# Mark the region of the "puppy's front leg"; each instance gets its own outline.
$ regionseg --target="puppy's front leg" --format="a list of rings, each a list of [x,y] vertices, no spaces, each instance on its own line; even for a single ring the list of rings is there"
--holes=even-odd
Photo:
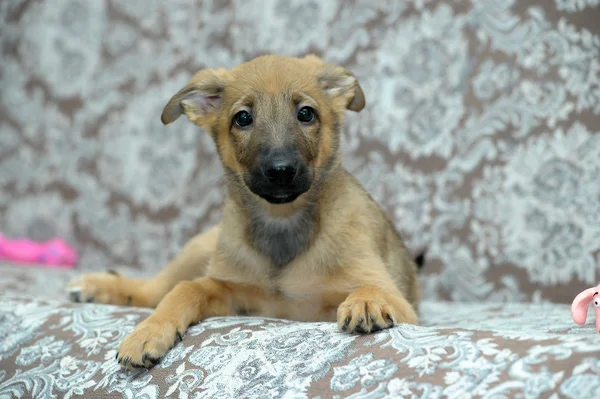
[[[398,323],[416,324],[418,319],[416,312],[399,290],[395,289],[389,289],[385,290],[373,285],[365,285],[352,292],[342,304],[338,307],[337,316],[338,326],[344,331],[352,333],[364,334],[391,327]]]
[[[204,277],[197,280],[180,282],[172,291],[167,294],[159,304],[154,312],[123,340],[118,350],[117,359],[119,363],[125,367],[150,367],[157,363],[183,336],[190,325],[198,322],[208,317],[232,315],[232,290],[228,284],[208,277]]]

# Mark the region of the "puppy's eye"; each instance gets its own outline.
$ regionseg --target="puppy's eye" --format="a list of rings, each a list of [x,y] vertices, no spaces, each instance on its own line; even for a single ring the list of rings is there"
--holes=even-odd
[[[246,111],[241,111],[237,113],[236,113],[233,119],[235,124],[240,127],[246,127],[252,124],[253,120],[252,121],[252,116]]]
[[[315,110],[310,107],[306,106],[304,107],[303,107],[298,111],[297,118],[300,122],[304,123],[308,123],[312,122],[315,118]]]

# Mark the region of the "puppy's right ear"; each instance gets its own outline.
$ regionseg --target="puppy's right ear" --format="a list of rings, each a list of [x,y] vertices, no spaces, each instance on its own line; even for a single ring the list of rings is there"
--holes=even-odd
[[[180,115],[185,114],[194,123],[200,126],[209,126],[214,119],[216,111],[222,102],[223,92],[227,83],[228,71],[224,69],[215,70],[209,69],[204,69],[195,74],[187,85],[172,97],[164,109],[161,116],[161,121],[166,125],[178,119]]]

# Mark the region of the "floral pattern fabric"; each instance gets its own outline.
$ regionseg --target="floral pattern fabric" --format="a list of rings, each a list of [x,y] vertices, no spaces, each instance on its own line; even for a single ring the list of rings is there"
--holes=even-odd
[[[265,52],[294,55],[312,52],[354,71],[366,93],[367,107],[361,114],[348,114],[343,146],[346,165],[385,209],[413,251],[428,249],[423,288],[427,299],[523,301],[539,298],[568,303],[574,294],[600,280],[600,64],[600,7],[597,0],[514,1],[432,0],[382,1],[218,0],[128,1],[102,0],[13,0],[0,3],[0,86],[0,224],[3,234],[43,239],[56,235],[69,239],[81,252],[81,269],[110,269],[119,264],[150,271],[160,270],[191,236],[218,220],[222,193],[222,171],[209,137],[183,119],[165,128],[158,119],[163,106],[196,70],[207,67],[230,67]]]
[[[50,2],[15,0],[0,4],[2,60],[0,69],[0,225],[5,234],[43,239],[55,235],[70,239],[82,253],[81,268],[104,269],[118,263],[156,272],[194,234],[218,220],[222,195],[221,168],[209,137],[184,120],[164,128],[158,117],[164,104],[198,68],[231,66],[265,52],[295,55],[313,52],[353,70],[368,97],[366,110],[348,117],[343,142],[346,164],[387,211],[414,251],[427,247],[424,287],[428,299],[509,301],[544,298],[567,303],[574,292],[598,282],[600,272],[600,56],[600,7],[597,0],[560,0],[543,2],[410,0],[375,3],[367,1],[171,1],[168,6],[160,1],[58,0]]]
[[[78,271],[54,271],[10,265],[0,268],[0,398],[124,397],[129,398],[339,398],[600,397],[600,336],[593,330],[593,314],[585,327],[573,325],[567,305],[579,291],[600,281],[600,4],[598,0],[501,1],[469,0],[344,1],[288,0],[143,0],[8,0],[0,4],[0,233],[42,240],[56,235],[70,240],[82,254]],[[200,68],[230,67],[263,53],[301,55],[311,52],[354,71],[367,97],[367,107],[359,114],[348,114],[343,136],[344,162],[388,213],[412,250],[428,249],[423,275],[422,326],[401,326],[364,337],[341,334],[332,323],[305,323],[259,318],[214,318],[192,327],[184,339],[151,371],[122,372],[114,359],[119,342],[151,311],[124,307],[64,304],[63,286],[76,273],[117,268],[125,274],[149,275],[162,268],[190,237],[218,220],[223,191],[221,168],[209,137],[182,119],[164,128],[158,118],[166,101]]]
[[[590,309],[587,325],[574,325],[567,305],[547,303],[473,303],[426,301],[421,306],[421,327],[403,325],[367,336],[349,335],[338,331],[335,323],[303,323],[283,320],[246,317],[212,318],[190,328],[184,339],[154,368],[148,371],[122,371],[115,359],[116,349],[125,335],[151,313],[150,309],[84,304],[65,304],[64,284],[77,272],[0,265],[1,280],[0,313],[0,398],[72,398],[76,397],[161,398],[430,398],[583,398],[600,396],[600,334],[595,332],[594,315]]]
[[[5,295],[0,298],[0,398],[73,398],[78,397],[153,398],[453,398],[481,397],[548,398],[591,398],[600,396],[600,336],[591,324],[580,327],[571,322],[568,305],[548,304],[482,304],[451,302],[424,302],[422,312],[422,327],[403,325],[367,336],[357,336],[339,332],[335,323],[308,323],[246,317],[212,318],[190,328],[184,339],[152,370],[122,371],[115,359],[116,350],[123,337],[149,314],[151,310],[90,304],[69,306],[57,301],[36,301]]]

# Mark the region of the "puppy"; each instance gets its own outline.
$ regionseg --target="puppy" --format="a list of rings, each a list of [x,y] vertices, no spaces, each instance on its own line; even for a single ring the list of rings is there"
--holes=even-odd
[[[72,299],[79,302],[92,302],[157,308],[120,345],[117,358],[124,367],[150,367],[168,352],[191,325],[209,317],[248,314],[305,321],[337,321],[339,328],[349,333],[369,333],[401,323],[416,324],[419,293],[416,263],[410,258],[402,241],[378,205],[341,164],[340,135],[345,110],[361,111],[365,104],[363,91],[350,70],[324,63],[313,54],[300,59],[270,55],[260,57],[231,69],[202,70],[166,104],[161,119],[166,125],[183,114],[211,135],[224,168],[227,187],[221,223],[192,239],[161,273],[150,279],[132,279],[113,272],[89,274],[69,284]]]

